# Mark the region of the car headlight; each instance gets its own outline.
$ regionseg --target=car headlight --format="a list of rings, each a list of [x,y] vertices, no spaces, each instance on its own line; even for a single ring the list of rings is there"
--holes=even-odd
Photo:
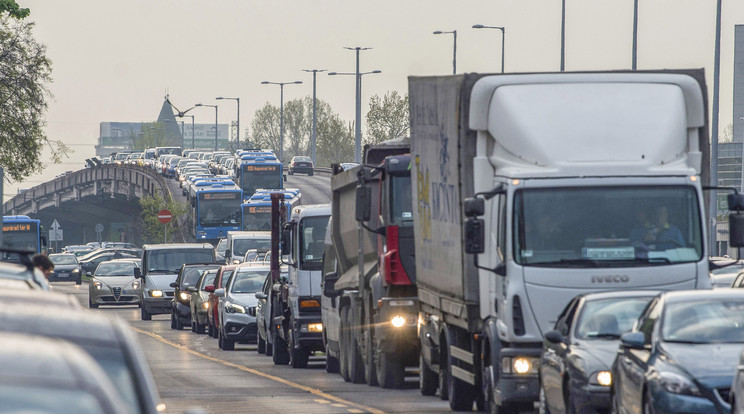
[[[241,313],[245,315],[246,311],[245,307],[240,305],[229,302],[225,302],[225,312],[230,313]]]
[[[190,296],[188,293],[184,292],[180,292],[179,295],[180,299],[185,302],[190,301]]]
[[[81,272],[80,268],[74,268],[76,269],[72,270],[72,273],[75,274],[79,273]]]
[[[94,282],[94,284],[95,288],[99,290],[102,289],[103,284],[101,283],[103,282],[98,281]]]
[[[138,280],[134,280],[131,285],[133,289],[139,289],[140,285],[140,281]]]
[[[319,333],[323,331],[323,327],[322,323],[311,323],[309,324],[305,324],[301,325],[300,331],[303,332],[315,333]]]
[[[598,371],[591,375],[589,382],[593,385],[598,385],[608,387],[612,385],[612,376],[610,371]]]
[[[695,396],[700,396],[701,392],[691,379],[682,375],[672,372],[661,372],[658,374],[660,383],[664,389],[670,393]]]
[[[203,309],[208,310],[209,308],[209,302],[203,302],[201,306],[202,306]]]
[[[163,295],[163,291],[161,290],[151,290],[150,292],[150,296],[153,297],[162,297]]]

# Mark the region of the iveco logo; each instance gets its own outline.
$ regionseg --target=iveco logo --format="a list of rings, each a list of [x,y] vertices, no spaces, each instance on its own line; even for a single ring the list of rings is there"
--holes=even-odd
[[[603,276],[591,276],[591,283],[625,283],[629,282],[629,276],[625,275],[607,275]]]

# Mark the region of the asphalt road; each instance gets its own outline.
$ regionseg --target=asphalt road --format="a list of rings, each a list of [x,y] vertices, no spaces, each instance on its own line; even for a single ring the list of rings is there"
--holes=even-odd
[[[346,383],[339,375],[326,373],[323,356],[312,357],[309,368],[295,370],[288,366],[275,366],[270,357],[257,354],[255,345],[236,345],[235,351],[223,351],[218,348],[216,339],[193,333],[189,330],[176,331],[171,329],[169,315],[154,315],[152,321],[141,321],[138,307],[102,307],[92,311],[124,319],[136,331],[149,363],[162,399],[169,413],[181,413],[190,408],[199,407],[208,413],[346,413],[450,413],[447,402],[435,397],[424,397],[419,393],[417,378],[413,372],[407,381],[408,388],[401,390],[386,390],[361,384]],[[54,282],[53,290],[75,295],[83,306],[87,306],[88,285],[63,282]]]

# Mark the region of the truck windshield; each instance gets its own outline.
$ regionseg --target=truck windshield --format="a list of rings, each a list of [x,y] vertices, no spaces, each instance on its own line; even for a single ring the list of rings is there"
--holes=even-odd
[[[695,190],[691,187],[677,186],[662,187],[564,188],[519,190],[515,195],[514,204],[515,247],[513,256],[518,264],[530,266],[569,267],[625,267],[659,265],[700,261],[703,254],[699,205]]]
[[[396,225],[413,226],[412,205],[411,180],[411,176],[391,176],[391,190],[390,194],[391,204],[391,212],[390,210],[392,224]]]
[[[327,225],[329,220],[329,216],[305,217],[300,223],[300,250],[299,254],[300,260],[300,268],[306,270],[322,270],[322,259],[324,251],[324,242]]]

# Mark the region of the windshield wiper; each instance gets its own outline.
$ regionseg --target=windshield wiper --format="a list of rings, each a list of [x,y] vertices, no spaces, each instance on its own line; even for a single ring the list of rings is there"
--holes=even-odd
[[[175,271],[168,269],[152,269],[147,271],[149,272],[147,273],[177,273],[177,271],[173,272]]]
[[[551,261],[535,262],[528,262],[527,265],[540,266],[562,266],[581,265],[581,267],[597,267],[599,263],[598,261],[589,259],[562,259],[560,260]]]
[[[619,339],[621,335],[614,333],[590,333],[586,334],[587,338],[592,338],[611,339]]]
[[[708,344],[711,342],[704,341],[706,342],[701,341],[687,340],[665,340],[665,342],[670,343],[689,344]]]

